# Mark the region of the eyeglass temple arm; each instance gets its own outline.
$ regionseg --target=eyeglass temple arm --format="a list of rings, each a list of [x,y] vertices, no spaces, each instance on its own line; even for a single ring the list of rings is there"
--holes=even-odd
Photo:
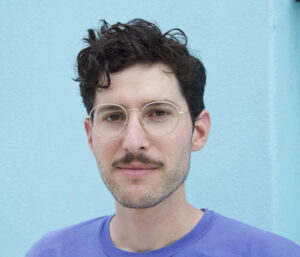
[[[179,115],[180,114],[192,113],[190,111],[182,112],[183,111],[178,111]]]

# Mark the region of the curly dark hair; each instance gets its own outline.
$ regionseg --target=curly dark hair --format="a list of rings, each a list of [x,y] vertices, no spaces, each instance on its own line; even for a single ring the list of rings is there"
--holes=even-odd
[[[141,63],[152,64],[160,62],[171,68],[179,82],[182,94],[186,100],[192,117],[193,122],[198,115],[204,108],[203,96],[206,79],[206,74],[205,69],[201,61],[190,54],[187,48],[187,38],[184,32],[178,28],[172,29],[163,34],[159,28],[153,23],[140,19],[134,19],[126,23],[117,23],[113,25],[109,25],[105,20],[102,20],[102,27],[98,30],[88,29],[88,37],[83,39],[88,45],[88,47],[80,51],[77,57],[77,62],[78,76],[75,80],[79,82],[80,90],[84,105],[88,113],[92,110],[94,101],[96,88],[108,88],[110,85],[110,74],[119,71],[137,63]]]

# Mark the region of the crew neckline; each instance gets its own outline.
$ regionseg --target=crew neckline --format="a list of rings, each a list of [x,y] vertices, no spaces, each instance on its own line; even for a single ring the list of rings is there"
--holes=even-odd
[[[147,256],[156,257],[164,257],[173,255],[179,251],[191,245],[197,241],[205,235],[210,228],[216,216],[216,215],[213,211],[206,209],[200,209],[205,212],[202,217],[195,227],[191,231],[181,238],[175,242],[169,245],[159,249],[151,251],[145,252],[131,252],[119,249],[113,243],[110,236],[109,229],[109,225],[114,215],[108,216],[100,228],[99,234],[100,238],[101,247],[104,252],[107,256],[116,257],[149,257]]]

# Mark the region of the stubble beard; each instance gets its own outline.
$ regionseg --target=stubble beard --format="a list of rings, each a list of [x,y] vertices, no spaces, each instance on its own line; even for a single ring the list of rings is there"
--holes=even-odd
[[[102,178],[104,183],[115,199],[118,203],[127,208],[142,209],[154,207],[166,199],[171,195],[182,185],[183,185],[188,175],[189,170],[190,166],[190,157],[191,153],[190,148],[186,146],[184,150],[177,155],[177,161],[172,168],[163,167],[158,171],[153,171],[161,173],[160,179],[161,178],[160,182],[155,184],[153,183],[149,185],[149,189],[138,197],[135,192],[131,192],[130,190],[126,190],[115,180],[111,176],[111,170],[105,170],[103,165],[97,160],[98,167]],[[138,180],[133,180],[132,183],[138,183]]]

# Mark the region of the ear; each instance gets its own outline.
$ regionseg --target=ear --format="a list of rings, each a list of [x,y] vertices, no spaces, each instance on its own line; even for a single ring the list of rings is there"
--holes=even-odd
[[[88,142],[90,149],[94,156],[94,150],[92,138],[92,129],[89,117],[86,117],[84,121],[84,125],[88,140]]]
[[[207,110],[203,110],[198,116],[195,121],[194,125],[194,129],[192,139],[192,151],[198,151],[203,148],[207,140],[209,133],[211,125],[210,115],[209,114]]]

